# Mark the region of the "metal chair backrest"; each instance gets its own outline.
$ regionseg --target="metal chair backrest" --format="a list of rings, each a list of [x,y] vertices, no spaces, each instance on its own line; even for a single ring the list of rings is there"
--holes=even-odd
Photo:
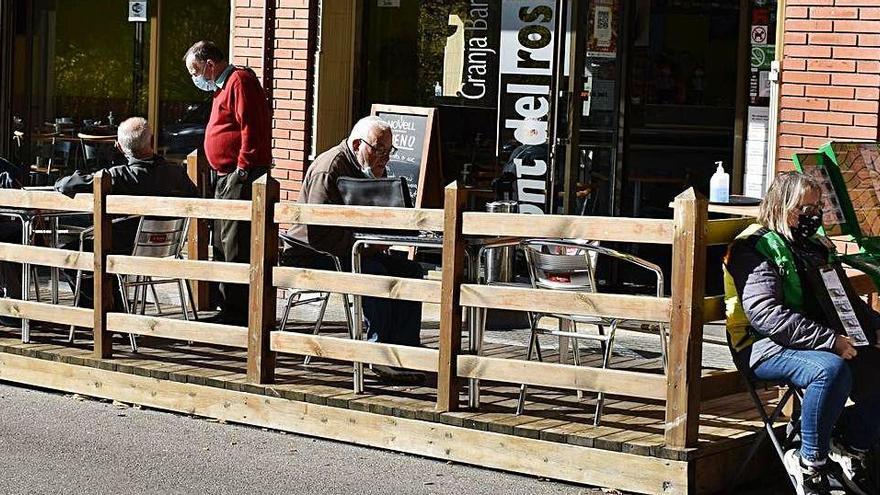
[[[599,288],[596,279],[596,267],[600,258],[610,258],[637,266],[654,273],[656,280],[656,297],[664,297],[664,278],[660,267],[641,258],[609,248],[600,246],[595,242],[568,240],[552,240],[536,239],[523,241],[522,245],[525,253],[532,283],[535,288],[591,292],[598,292]]]
[[[187,228],[188,219],[184,218],[173,218],[175,219],[142,217],[139,224],[135,239],[132,256],[137,256],[161,258],[178,256],[182,248]]]

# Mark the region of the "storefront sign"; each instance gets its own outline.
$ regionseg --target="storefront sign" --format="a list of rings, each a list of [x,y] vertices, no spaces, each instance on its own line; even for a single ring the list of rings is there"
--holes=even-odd
[[[586,56],[594,58],[615,58],[617,45],[617,30],[618,20],[616,14],[619,10],[617,4],[617,0],[596,0],[591,3],[590,20],[592,28],[590,37],[588,41]]]
[[[499,77],[498,128],[498,152],[500,157],[504,148],[509,150],[524,145],[539,145],[547,142],[554,49],[554,30],[556,22],[555,2],[551,0],[504,0],[502,4]],[[549,187],[548,160],[535,159],[534,164],[516,163],[519,205],[520,213],[544,214],[547,210]]]
[[[131,22],[147,22],[148,18],[147,0],[136,1],[138,0],[129,0],[128,19]]]
[[[750,64],[751,68],[761,70],[770,70],[772,61],[775,60],[775,46],[771,45],[765,45],[763,46],[752,46],[751,49]]]
[[[464,38],[462,62],[462,73],[460,89],[454,94],[462,99],[461,103],[468,106],[494,107],[498,97],[498,86],[499,6],[498,1],[471,0],[467,18],[460,20]]]

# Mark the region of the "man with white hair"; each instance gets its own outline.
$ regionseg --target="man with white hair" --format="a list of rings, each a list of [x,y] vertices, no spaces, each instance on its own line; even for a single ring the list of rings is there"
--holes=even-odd
[[[111,194],[139,196],[192,197],[197,196],[197,189],[182,165],[166,163],[162,157],[154,154],[152,146],[153,132],[145,118],[133,117],[122,122],[118,128],[116,148],[127,158],[127,163],[104,169],[111,181]],[[113,233],[112,254],[131,254],[139,221],[139,217],[113,224]],[[77,171],[70,175],[59,179],[54,186],[56,190],[71,197],[78,193],[93,193],[94,174]],[[81,286],[86,305],[91,303],[92,290],[90,286]],[[83,248],[91,252],[92,247],[88,245]],[[84,278],[83,282],[91,283],[91,279]],[[78,244],[68,248],[79,249]]]
[[[344,204],[337,182],[340,177],[367,178],[386,177],[386,165],[394,151],[392,130],[388,123],[372,115],[357,122],[347,139],[317,157],[306,172],[298,202],[302,204]],[[364,297],[363,301],[364,315],[368,324],[368,339],[378,342],[415,346],[420,345],[421,316],[421,302]],[[313,225],[294,225],[287,234],[318,250],[333,254],[339,258],[345,270],[350,270],[352,248],[354,243],[353,232],[350,228]],[[420,264],[404,258],[392,256],[384,252],[372,251],[363,256],[361,269],[363,273],[411,278],[423,278],[423,271]],[[293,246],[288,246],[282,256],[282,264],[311,268],[336,270],[327,258],[310,256]],[[383,380],[397,382],[413,382],[425,380],[423,374],[374,365],[373,369]]]

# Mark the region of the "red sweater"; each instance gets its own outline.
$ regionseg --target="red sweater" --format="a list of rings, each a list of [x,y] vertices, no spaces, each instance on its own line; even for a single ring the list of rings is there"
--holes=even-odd
[[[221,88],[214,94],[211,115],[205,131],[205,152],[211,167],[221,173],[229,173],[237,168],[268,167],[271,163],[271,130],[268,103],[265,94],[256,77],[250,70],[234,68]]]

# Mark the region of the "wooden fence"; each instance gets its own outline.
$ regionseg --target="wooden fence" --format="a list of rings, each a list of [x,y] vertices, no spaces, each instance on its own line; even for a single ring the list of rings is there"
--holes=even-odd
[[[453,184],[446,188],[444,210],[361,207],[280,203],[278,182],[267,175],[254,183],[252,201],[165,198],[145,202],[143,197],[111,195],[109,176],[97,173],[93,193],[68,198],[54,192],[0,191],[0,205],[40,209],[92,212],[95,227],[94,253],[0,243],[0,259],[94,272],[94,310],[0,298],[0,314],[94,329],[94,356],[103,359],[112,358],[111,333],[129,333],[247,349],[247,378],[254,383],[272,383],[277,353],[317,356],[345,361],[395,366],[438,373],[437,411],[453,411],[461,408],[461,386],[469,378],[600,392],[666,401],[666,445],[671,448],[688,448],[696,446],[702,387],[712,382],[713,396],[719,395],[717,384],[736,381],[730,372],[701,378],[703,322],[723,318],[723,307],[718,298],[704,298],[706,246],[729,242],[745,224],[742,220],[707,220],[707,201],[690,189],[675,198],[673,220],[593,217],[546,216],[465,212],[466,191]],[[578,293],[480,285],[464,282],[465,236],[499,236],[590,239],[604,241],[671,245],[673,259],[670,297]],[[474,307],[601,316],[654,321],[669,325],[668,375],[486,357],[462,353],[462,316],[464,307]],[[277,266],[279,225],[292,223],[408,230],[429,230],[444,233],[441,282]],[[276,331],[276,290],[291,287],[440,304],[440,349],[419,348],[352,340],[336,337]],[[113,312],[110,280],[117,273],[196,280],[199,306],[206,301],[205,281],[250,284],[248,327],[240,327]],[[112,255],[112,215],[144,215],[192,218],[187,261]],[[205,221],[218,218],[252,222],[251,257],[250,264],[207,261]],[[205,194],[205,176],[194,154],[189,157],[191,175]]]

